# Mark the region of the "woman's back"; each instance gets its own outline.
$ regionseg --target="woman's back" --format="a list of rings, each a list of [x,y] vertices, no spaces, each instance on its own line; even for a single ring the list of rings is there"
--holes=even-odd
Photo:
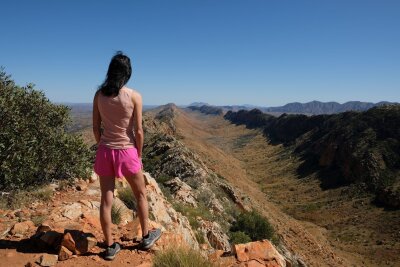
[[[136,146],[133,131],[133,116],[134,112],[133,95],[133,91],[126,87],[122,87],[119,92],[118,96],[105,96],[99,90],[98,95],[98,107],[103,125],[103,132],[101,136],[100,143],[111,148],[127,148]]]

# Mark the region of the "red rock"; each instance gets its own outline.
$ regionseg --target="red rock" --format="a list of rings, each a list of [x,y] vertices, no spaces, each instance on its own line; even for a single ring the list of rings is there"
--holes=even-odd
[[[216,261],[221,257],[224,252],[223,250],[216,250],[216,251],[208,255],[208,259],[211,261],[215,262]]]
[[[62,245],[58,254],[58,259],[59,261],[63,261],[69,259],[73,254],[73,252],[72,252],[67,248],[63,246]]]
[[[31,229],[35,227],[34,223],[31,221],[23,221],[25,222],[16,223],[12,228],[10,231],[10,233],[14,235],[17,234],[23,235]]]
[[[252,260],[256,260],[261,262],[266,261],[266,265],[269,261],[271,264],[276,261],[276,265],[269,265],[272,266],[286,266],[285,260],[268,240],[261,241],[251,242],[250,243],[234,245],[234,252],[239,262],[249,262]]]
[[[71,234],[70,233],[65,233],[61,242],[61,246],[64,247],[70,251],[75,252],[76,248],[75,246],[75,242]]]
[[[88,252],[97,244],[97,240],[93,235],[89,233],[85,233],[81,231],[71,230],[66,230],[66,233],[69,233],[72,237],[72,238],[75,243],[75,248],[74,253],[78,255],[87,253]]]
[[[57,263],[58,257],[57,255],[49,254],[44,254],[39,258],[40,259],[36,262],[42,266],[46,266],[46,267],[50,266],[54,266]]]

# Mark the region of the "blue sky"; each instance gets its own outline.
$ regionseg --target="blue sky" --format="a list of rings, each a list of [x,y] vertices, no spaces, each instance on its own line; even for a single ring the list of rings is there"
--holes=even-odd
[[[128,85],[142,93],[145,104],[164,104],[170,102],[186,105],[197,100],[214,104],[250,104],[266,106],[276,106],[296,101],[305,102],[313,100],[345,102],[351,100],[377,102],[383,100],[400,102],[400,1],[338,0],[292,1],[246,0],[148,1],[52,1],[48,0],[28,1],[1,1],[0,64],[21,86],[33,81],[54,102],[91,102],[96,88],[103,81],[111,56],[118,50],[122,50],[131,57],[134,73]]]

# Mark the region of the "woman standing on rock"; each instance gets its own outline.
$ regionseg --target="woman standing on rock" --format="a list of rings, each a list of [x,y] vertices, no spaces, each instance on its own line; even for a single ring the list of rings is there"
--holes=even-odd
[[[114,242],[111,231],[111,212],[115,186],[115,178],[125,177],[131,187],[137,201],[138,213],[143,235],[141,244],[142,249],[148,249],[161,237],[161,230],[157,229],[149,231],[148,226],[148,205],[141,160],[144,137],[142,126],[142,99],[139,93],[125,86],[130,78],[132,70],[129,57],[118,51],[110,62],[106,79],[96,92],[93,103],[93,132],[98,146],[94,168],[95,172],[99,175],[101,194],[100,219],[106,243],[105,259],[113,260],[121,248],[119,243]]]

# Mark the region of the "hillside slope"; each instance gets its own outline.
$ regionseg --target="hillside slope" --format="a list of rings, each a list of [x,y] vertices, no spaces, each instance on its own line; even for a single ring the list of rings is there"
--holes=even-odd
[[[360,194],[350,197],[358,188],[348,187],[325,190],[321,188],[319,179],[315,179],[315,174],[311,174],[300,179],[297,171],[303,161],[284,146],[269,144],[261,131],[231,124],[220,116],[206,115],[188,110],[181,110],[176,122],[176,131],[182,143],[198,153],[208,167],[248,195],[253,205],[258,206],[275,226],[288,248],[296,253],[309,264],[313,266],[336,266],[340,265],[375,266],[382,264],[396,265],[400,260],[396,252],[400,246],[399,225],[400,214],[395,211],[391,212],[370,204],[371,196],[367,194]]]
[[[367,187],[368,190],[376,195],[376,201],[389,208],[400,208],[400,127],[400,105],[392,105],[373,108],[365,112],[349,112],[332,115],[322,115],[308,117],[304,115],[283,115],[277,118],[268,115],[256,110],[249,111],[229,112],[225,115],[226,119],[237,124],[243,124],[250,128],[257,128],[262,129],[265,135],[271,142],[276,144],[281,143],[287,146],[291,145],[296,153],[300,155],[304,161],[298,170],[299,174],[305,176],[316,171],[324,188],[336,187],[348,184],[357,184],[361,187]]]

